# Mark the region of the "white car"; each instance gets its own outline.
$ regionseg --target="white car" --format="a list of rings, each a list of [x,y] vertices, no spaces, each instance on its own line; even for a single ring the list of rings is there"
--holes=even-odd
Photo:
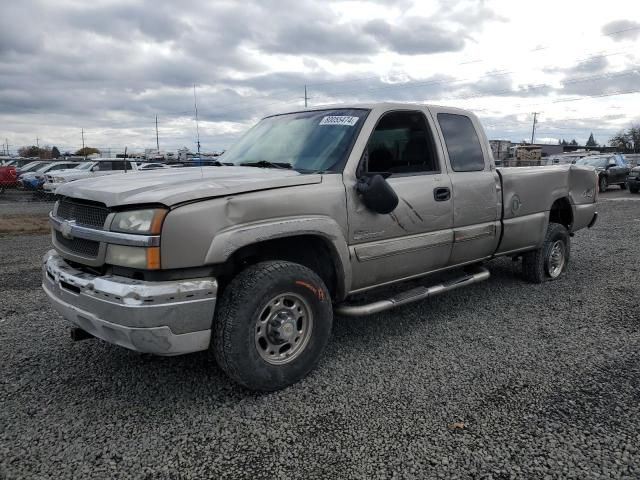
[[[139,171],[137,164],[129,160],[125,160],[118,158],[101,158],[82,163],[79,167],[72,169],[59,171],[51,174],[47,174],[43,188],[46,193],[54,194],[58,187],[62,184],[86,178],[90,178],[133,171]]]

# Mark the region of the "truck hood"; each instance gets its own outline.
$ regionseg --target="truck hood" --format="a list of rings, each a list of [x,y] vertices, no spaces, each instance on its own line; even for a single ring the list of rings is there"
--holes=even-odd
[[[190,201],[261,190],[318,183],[322,181],[322,174],[302,174],[294,170],[223,166],[212,167],[189,167],[181,169],[167,169],[126,173],[89,178],[63,184],[56,190],[56,194],[104,203],[107,207],[137,204],[160,204],[171,206]]]

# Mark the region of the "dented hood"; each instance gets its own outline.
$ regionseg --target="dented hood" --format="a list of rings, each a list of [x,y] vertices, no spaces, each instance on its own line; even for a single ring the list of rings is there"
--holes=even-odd
[[[166,169],[153,171],[133,172],[90,178],[62,184],[55,192],[60,195],[100,202],[110,207],[114,206],[138,204],[152,204],[156,203],[171,206],[191,201],[247,192],[293,186],[320,183],[323,177],[319,174],[302,174],[294,170],[258,168],[254,167],[213,166],[201,168],[195,167]]]

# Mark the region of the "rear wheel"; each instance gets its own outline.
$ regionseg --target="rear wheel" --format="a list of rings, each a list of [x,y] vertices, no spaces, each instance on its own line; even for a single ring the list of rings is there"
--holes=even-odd
[[[540,283],[559,278],[566,269],[570,256],[570,240],[568,232],[565,226],[557,223],[549,223],[543,246],[537,250],[523,254],[522,266],[525,279],[532,283]]]
[[[629,187],[629,191],[632,193],[638,193],[638,187],[630,186]]]
[[[299,264],[283,261],[269,261],[256,264],[239,273],[226,288],[216,309],[212,347],[217,363],[236,382],[252,390],[270,391],[284,388],[302,379],[316,366],[330,336],[333,317],[331,298],[322,280],[311,270]]]
[[[600,192],[603,192],[607,190],[608,186],[608,181],[607,179],[604,175],[600,177],[599,182],[599,188]]]

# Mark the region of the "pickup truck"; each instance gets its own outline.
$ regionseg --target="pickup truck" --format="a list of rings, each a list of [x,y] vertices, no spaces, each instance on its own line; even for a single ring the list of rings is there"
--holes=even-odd
[[[46,174],[45,180],[42,186],[44,192],[50,194],[55,194],[58,187],[62,184],[75,181],[86,178],[99,177],[133,171],[137,171],[138,167],[136,163],[128,160],[126,162],[122,159],[114,158],[102,158],[84,162],[75,167],[53,173]]]
[[[596,222],[597,176],[593,168],[572,165],[496,169],[485,133],[473,113],[448,107],[383,103],[370,105],[327,107],[271,116],[260,121],[220,158],[218,166],[150,172],[143,175],[119,175],[64,184],[58,188],[59,199],[50,216],[54,249],[44,256],[43,287],[57,311],[74,325],[71,337],[78,339],[95,337],[136,351],[164,355],[175,355],[210,349],[222,369],[235,381],[250,389],[266,391],[283,388],[303,378],[315,367],[329,339],[334,313],[345,316],[367,315],[400,306],[485,280],[490,276],[483,262],[502,256],[521,259],[524,278],[536,283],[559,279],[566,270],[570,256],[570,236]],[[391,295],[386,286],[452,268],[455,279],[429,286],[408,287]],[[356,294],[374,289],[373,298],[365,303],[353,301]]]

